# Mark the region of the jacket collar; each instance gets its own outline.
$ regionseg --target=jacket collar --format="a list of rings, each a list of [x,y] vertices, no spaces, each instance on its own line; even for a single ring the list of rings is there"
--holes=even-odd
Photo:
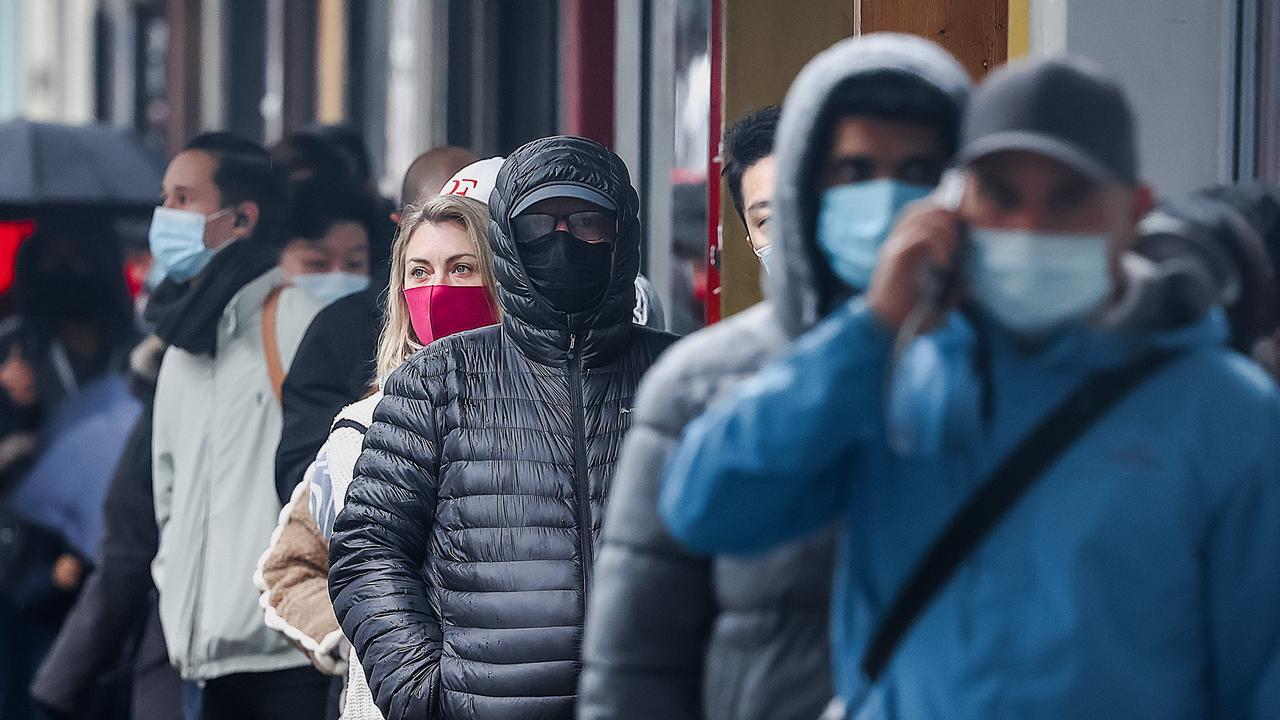
[[[238,337],[246,328],[257,327],[266,298],[274,289],[288,285],[282,269],[275,267],[246,284],[231,298],[223,312],[219,334],[227,339]]]

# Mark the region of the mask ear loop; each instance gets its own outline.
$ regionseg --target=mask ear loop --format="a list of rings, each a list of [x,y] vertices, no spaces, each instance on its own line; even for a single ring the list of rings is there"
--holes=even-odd
[[[929,264],[917,278],[917,300],[895,335],[883,388],[883,414],[887,440],[892,451],[901,456],[909,456],[918,449],[919,440],[908,427],[895,423],[893,413],[894,390],[900,364],[906,353],[927,328],[939,319],[946,301],[959,287],[965,244],[962,233],[960,246],[949,270],[943,270]],[[965,185],[964,175],[958,169],[950,169],[944,174],[932,196],[934,202],[943,208],[954,211],[959,208]]]
[[[205,217],[205,227],[207,227],[209,222],[225,215],[228,213],[237,211],[235,205],[229,205]],[[219,252],[232,243],[241,239],[243,239],[233,233],[220,241],[217,247],[212,250],[215,253]],[[243,226],[241,220],[244,216],[238,214],[235,222],[233,228]]]

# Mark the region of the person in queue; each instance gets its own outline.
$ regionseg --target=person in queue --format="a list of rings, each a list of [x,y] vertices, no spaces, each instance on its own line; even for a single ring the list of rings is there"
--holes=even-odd
[[[286,503],[327,436],[333,416],[346,405],[362,397],[375,379],[375,359],[378,331],[382,326],[384,313],[382,295],[386,292],[389,269],[389,244],[381,243],[376,233],[370,237],[368,263],[370,281],[367,288],[334,301],[317,315],[301,341],[294,361],[288,371],[283,388],[283,431],[275,459],[276,491],[281,504]],[[437,193],[445,181],[475,159],[468,150],[446,146],[422,153],[408,168],[402,188],[401,208],[418,203]],[[400,214],[398,209],[392,216],[374,219],[399,223]]]
[[[0,717],[29,717],[34,712],[28,690],[36,670],[54,643],[92,564],[92,555],[74,543],[67,533],[77,517],[93,513],[81,504],[101,495],[73,468],[57,475],[83,492],[59,492],[58,483],[39,482],[30,476],[60,435],[71,429],[59,420],[82,405],[82,394],[126,369],[129,347],[139,337],[126,287],[119,240],[102,224],[86,217],[49,215],[38,219],[35,233],[18,248],[13,293],[17,312],[0,335],[0,499],[0,613],[5,619],[0,628]]]
[[[725,131],[724,142],[726,157],[722,172],[736,211],[747,232],[747,242],[767,272],[772,251],[770,239],[773,194],[776,174],[776,162],[774,156],[774,139],[781,110],[780,106],[772,105],[749,113],[740,118]]]
[[[163,181],[164,204],[156,210],[150,229],[150,249],[167,276],[151,296],[146,315],[167,347],[155,389],[152,445],[154,500],[160,544],[151,568],[159,593],[159,610],[170,659],[191,687],[199,685],[203,720],[223,718],[314,718],[323,712],[327,683],[289,644],[262,625],[251,581],[254,564],[281,508],[274,492],[272,462],[281,431],[280,384],[306,327],[322,305],[301,290],[289,286],[278,265],[285,212],[285,181],[263,147],[228,133],[208,133],[195,137],[170,162]]]
[[[282,251],[280,265],[290,282],[326,305],[364,290],[370,286],[371,241],[368,223],[371,210],[364,197],[355,188],[308,179],[294,183],[292,189],[293,201],[285,227],[286,243]]]
[[[339,628],[327,593],[329,538],[336,512],[342,507],[374,408],[381,400],[380,382],[375,380],[373,393],[343,409],[332,422],[329,434],[316,459],[282,511],[270,545],[260,560],[255,581],[261,591],[267,625],[283,633],[307,653],[318,670],[346,677],[342,717],[378,717],[361,666]],[[488,214],[484,203],[461,195],[440,195],[407,207],[392,252],[387,314],[380,335],[376,377],[383,380],[403,362],[431,342],[445,336],[498,322],[498,303],[487,234]]]
[[[956,147],[960,115],[971,84],[959,63],[934,43],[903,35],[879,34],[841,41],[814,58],[795,80],[780,113],[766,108],[735,123],[726,139],[725,178],[755,248],[800,249],[762,256],[768,270],[767,301],[681,340],[649,373],[637,397],[635,427],[625,443],[606,521],[597,586],[588,611],[580,719],[816,718],[832,696],[828,632],[833,538],[829,532],[758,558],[711,557],[685,550],[667,532],[657,512],[662,473],[683,428],[718,397],[784,351],[790,340],[815,322],[797,314],[802,306],[823,313],[866,286],[837,276],[820,246],[849,256],[881,241],[901,207],[884,188],[912,182],[932,184]],[[845,215],[867,229],[863,236],[822,237],[821,213],[841,212],[838,198],[873,193]],[[920,164],[933,168],[931,174],[916,175]]]
[[[392,373],[386,382],[332,538],[330,590],[337,615],[364,668],[373,696],[386,718],[571,718],[576,703],[584,599],[592,592],[593,559],[618,448],[630,423],[632,402],[640,377],[673,337],[632,323],[640,250],[638,198],[620,157],[584,137],[556,136],[528,142],[505,160],[490,198],[490,230],[502,325],[451,335],[431,344]]]

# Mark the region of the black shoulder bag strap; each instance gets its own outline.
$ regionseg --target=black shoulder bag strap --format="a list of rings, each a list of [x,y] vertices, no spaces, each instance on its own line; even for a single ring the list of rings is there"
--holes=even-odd
[[[1020,500],[1044,471],[1091,426],[1131,391],[1175,357],[1176,353],[1156,353],[1131,364],[1094,374],[1046,417],[973,493],[926,552],[882,618],[861,660],[861,670],[871,683],[878,681],[901,642],[933,600],[947,584],[958,568]]]
[[[331,432],[343,428],[352,429],[363,435],[367,434],[368,428],[363,424],[355,420],[347,418],[340,418],[333,423],[331,427]]]

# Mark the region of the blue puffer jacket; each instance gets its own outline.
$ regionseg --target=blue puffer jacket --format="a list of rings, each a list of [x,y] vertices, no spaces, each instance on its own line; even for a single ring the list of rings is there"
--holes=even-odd
[[[667,469],[660,509],[676,537],[704,552],[757,552],[841,519],[845,528],[834,606],[833,641],[839,691],[852,707],[876,718],[1205,718],[1280,717],[1280,477],[1280,398],[1263,371],[1223,348],[1224,326],[1218,313],[1177,331],[1068,331],[1030,353],[984,322],[973,326],[958,317],[907,355],[888,404],[883,392],[892,339],[870,311],[856,301],[830,316],[786,355],[690,426]],[[1129,362],[1159,346],[1183,353],[1125,398],[1063,454],[961,568],[914,627],[877,687],[866,687],[857,664],[878,618],[947,518],[1037,422],[1095,371]],[[920,441],[906,457],[888,450],[886,414]]]

